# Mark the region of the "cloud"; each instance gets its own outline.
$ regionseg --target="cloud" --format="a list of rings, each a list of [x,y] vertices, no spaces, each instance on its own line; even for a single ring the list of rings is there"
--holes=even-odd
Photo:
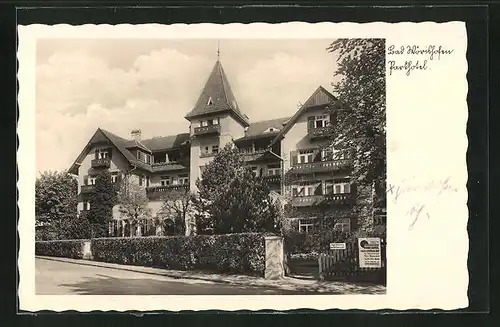
[[[36,150],[37,170],[60,170],[69,168],[97,127],[101,127],[125,138],[133,128],[141,128],[144,137],[175,134],[187,131],[189,123],[184,119],[184,115],[191,110],[214,64],[214,57],[197,55],[192,51],[188,54],[172,48],[162,48],[138,56],[128,65],[113,65],[113,58],[120,55],[119,51],[110,56],[97,55],[85,50],[59,50],[37,66],[36,75]],[[230,82],[242,110],[254,121],[294,115],[299,101],[304,102],[319,85],[327,86],[332,77],[332,71],[302,55],[302,50],[294,54],[276,51],[265,55],[254,56],[250,54],[244,59],[226,56],[223,63],[230,78]]]
[[[281,117],[292,116],[298,108],[299,102],[304,103],[307,99],[316,89],[320,85],[327,87],[324,81],[329,81],[332,77],[332,72],[320,65],[316,65],[302,58],[284,53],[277,53],[267,59],[259,61],[246,71],[238,75],[237,89],[240,96],[239,101],[245,104],[241,106],[253,120],[262,120]]]

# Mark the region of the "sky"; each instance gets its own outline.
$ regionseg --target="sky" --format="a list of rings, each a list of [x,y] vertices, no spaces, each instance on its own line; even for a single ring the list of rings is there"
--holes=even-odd
[[[189,123],[184,117],[193,107],[217,59],[217,40],[93,39],[42,39],[37,42],[36,78],[36,168],[38,172],[67,170],[82,150],[97,128],[101,127],[127,139],[132,129],[141,129],[143,138],[188,132]],[[325,50],[333,40],[223,40],[219,41],[220,59],[242,112],[249,116],[250,122],[292,116],[298,108],[320,85],[331,91],[336,65],[334,55]]]

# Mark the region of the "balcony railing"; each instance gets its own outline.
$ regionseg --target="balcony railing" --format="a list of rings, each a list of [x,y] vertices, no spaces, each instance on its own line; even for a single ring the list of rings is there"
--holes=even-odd
[[[342,193],[338,194],[315,195],[309,196],[298,196],[292,198],[292,206],[299,207],[305,207],[321,205],[325,205],[332,204],[332,205],[339,204],[347,204],[351,203],[352,198],[353,198],[351,193]]]
[[[95,185],[81,185],[80,189],[80,193],[85,194],[91,193],[94,192],[95,188]]]
[[[310,140],[317,139],[327,137],[328,127],[318,127],[316,128],[309,128],[308,131],[308,135]]]
[[[213,134],[220,134],[220,125],[212,125],[208,126],[196,127],[194,129],[194,134],[195,136]]]
[[[280,184],[281,182],[281,175],[269,175],[265,176],[260,176],[269,184]]]
[[[100,159],[93,159],[91,162],[91,167],[94,168],[109,168],[110,166],[110,159],[108,158],[102,158]]]
[[[292,171],[296,173],[302,173],[325,172],[338,170],[350,167],[352,163],[352,159],[340,159],[336,160],[322,161],[307,163],[302,163],[296,164],[291,167]]]
[[[146,189],[147,197],[151,200],[155,200],[160,199],[164,196],[165,196],[167,192],[176,190],[179,191],[183,191],[188,189],[190,185],[186,184],[182,184],[180,185],[156,186],[148,187]]]

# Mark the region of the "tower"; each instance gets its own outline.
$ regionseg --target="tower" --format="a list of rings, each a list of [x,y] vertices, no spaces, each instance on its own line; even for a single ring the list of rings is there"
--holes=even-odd
[[[185,117],[190,122],[191,148],[190,185],[191,191],[196,189],[195,182],[200,177],[203,166],[210,162],[213,158],[225,145],[233,140],[243,136],[245,127],[249,127],[248,117],[241,112],[219,58],[219,49],[217,50],[218,58],[210,74],[194,107]]]

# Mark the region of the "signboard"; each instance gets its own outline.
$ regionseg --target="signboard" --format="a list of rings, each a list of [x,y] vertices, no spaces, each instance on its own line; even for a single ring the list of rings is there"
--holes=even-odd
[[[381,268],[381,245],[380,238],[358,238],[359,258],[359,264],[360,268]]]
[[[333,250],[339,250],[346,249],[346,243],[330,243],[330,249]]]

